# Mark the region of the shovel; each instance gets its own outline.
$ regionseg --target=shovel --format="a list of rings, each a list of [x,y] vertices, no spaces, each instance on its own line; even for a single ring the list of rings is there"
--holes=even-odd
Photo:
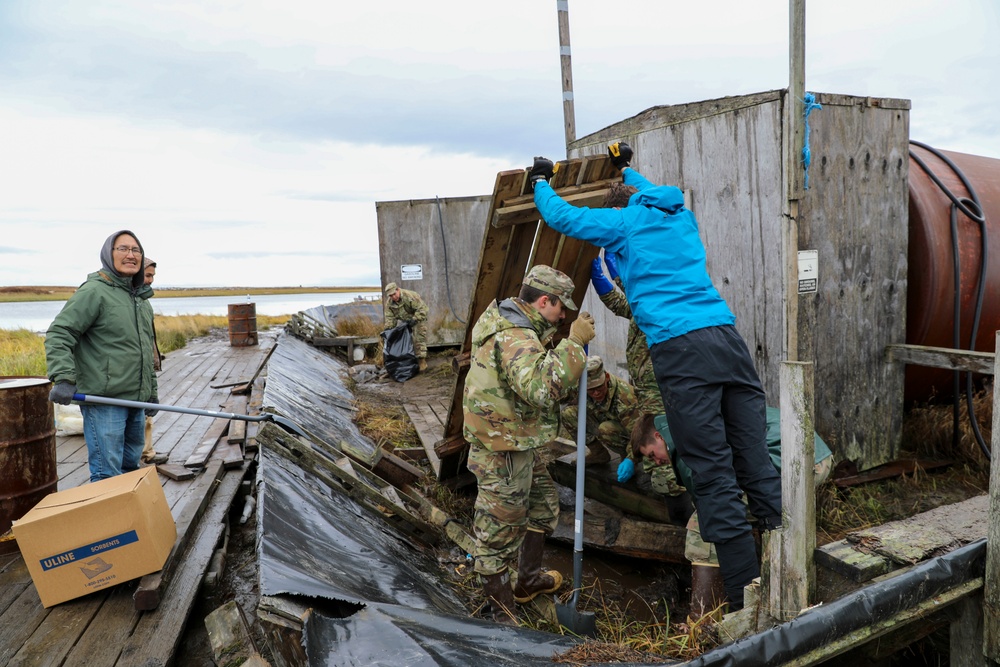
[[[129,408],[158,410],[233,420],[256,422],[268,421],[272,422],[293,434],[308,438],[308,434],[300,427],[289,419],[268,413],[254,416],[167,405],[81,394],[73,394],[73,400],[86,403],[110,405]]]
[[[577,605],[582,584],[582,567],[584,500],[586,418],[587,396],[587,370],[585,365],[580,382],[578,408],[576,471],[576,494],[574,528],[574,573],[572,597],[568,603],[560,603],[558,596],[555,596],[556,613],[559,623],[578,636],[596,637],[596,619],[594,613],[577,610]]]

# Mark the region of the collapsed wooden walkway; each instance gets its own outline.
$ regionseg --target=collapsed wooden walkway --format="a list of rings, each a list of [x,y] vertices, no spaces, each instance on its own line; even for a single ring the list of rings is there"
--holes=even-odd
[[[167,665],[177,650],[192,607],[226,525],[227,514],[245,473],[243,443],[256,434],[256,423],[234,422],[251,428],[229,430],[230,421],[162,411],[154,418],[154,442],[156,451],[169,454],[168,470],[193,472],[160,477],[177,526],[178,538],[163,571],[44,610],[20,554],[0,556],[0,665],[14,665],[110,667]],[[274,341],[274,333],[262,332],[259,346],[231,347],[225,338],[201,339],[167,355],[159,379],[159,396],[161,404],[246,414],[253,414],[260,402],[259,381],[248,396],[231,395],[231,387],[211,387],[245,381],[254,375]],[[82,434],[56,438],[60,491],[88,482],[87,449]]]

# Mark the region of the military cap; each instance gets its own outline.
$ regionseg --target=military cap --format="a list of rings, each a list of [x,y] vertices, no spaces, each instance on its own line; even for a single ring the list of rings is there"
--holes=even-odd
[[[578,310],[572,299],[574,285],[571,279],[564,273],[547,265],[535,265],[524,278],[523,284],[555,296],[570,310]]]
[[[398,288],[398,286],[395,282],[391,282],[385,286],[384,290],[384,294],[388,296],[393,295]]]
[[[601,386],[605,380],[604,366],[601,357],[596,355],[588,356],[586,368],[588,376],[587,389],[593,389]]]

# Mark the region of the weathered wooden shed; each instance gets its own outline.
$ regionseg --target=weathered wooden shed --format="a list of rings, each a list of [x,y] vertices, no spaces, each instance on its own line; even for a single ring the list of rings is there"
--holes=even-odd
[[[484,195],[454,198],[376,202],[382,287],[395,281],[400,287],[418,292],[429,307],[428,332],[428,346],[457,345],[463,341],[471,296],[478,277],[479,254],[491,198]]]
[[[849,458],[865,469],[891,460],[898,452],[903,411],[903,366],[884,361],[886,345],[905,342],[905,308],[906,304],[909,101],[819,93],[807,124],[811,158],[807,189],[794,184],[804,174],[786,169],[784,155],[793,141],[787,89],[687,104],[655,107],[571,143],[570,157],[604,154],[609,143],[624,139],[636,150],[632,165],[651,181],[680,186],[699,222],[711,277],[737,317],[737,326],[754,356],[770,404],[778,405],[779,364],[784,360],[813,361],[815,370],[815,427],[840,459]],[[591,347],[624,376],[625,321],[609,313],[591,292],[583,303],[598,319],[598,336]]]

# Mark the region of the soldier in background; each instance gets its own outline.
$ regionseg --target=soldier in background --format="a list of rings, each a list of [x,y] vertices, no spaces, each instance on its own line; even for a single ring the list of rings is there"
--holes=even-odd
[[[465,381],[463,404],[465,440],[469,443],[468,467],[477,477],[478,491],[474,515],[475,571],[480,574],[491,617],[501,623],[516,623],[514,602],[526,603],[541,593],[555,592],[562,584],[562,575],[556,570],[542,571],[541,563],[545,538],[558,525],[558,493],[539,452],[558,434],[559,405],[578,384],[586,363],[585,347],[595,336],[593,317],[584,312],[571,324],[569,336],[552,348],[546,347],[568,310],[578,310],[572,298],[575,285],[567,275],[548,266],[537,265],[526,274],[518,297],[492,302],[472,328],[471,365]],[[519,562],[516,588],[511,589],[510,572],[516,557]]]
[[[427,366],[426,362],[427,352],[427,332],[426,323],[430,310],[416,291],[400,289],[395,282],[390,282],[384,289],[385,298],[384,307],[384,330],[390,330],[402,322],[410,322],[413,339],[415,355],[418,359],[418,365],[419,371],[425,371]]]

